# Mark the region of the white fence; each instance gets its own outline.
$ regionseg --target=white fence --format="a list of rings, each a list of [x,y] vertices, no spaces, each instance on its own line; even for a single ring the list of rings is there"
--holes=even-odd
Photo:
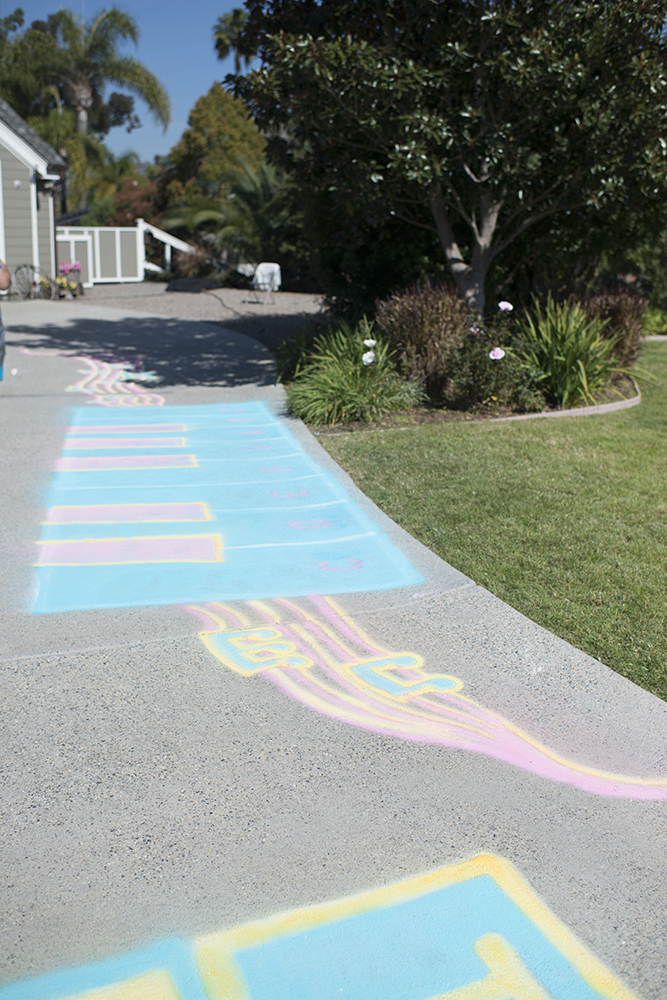
[[[136,282],[144,280],[146,270],[161,271],[158,266],[146,261],[145,250],[145,234],[149,234],[165,245],[165,270],[170,270],[172,248],[184,252],[192,252],[194,247],[138,218],[136,227],[92,227],[84,226],[58,227],[56,231],[56,246],[57,266],[64,262],[72,263],[77,259],[81,265],[82,284],[87,288],[99,283],[115,283]]]

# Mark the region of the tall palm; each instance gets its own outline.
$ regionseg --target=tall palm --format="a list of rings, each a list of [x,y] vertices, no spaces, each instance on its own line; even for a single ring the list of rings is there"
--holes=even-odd
[[[61,103],[57,88],[51,86],[48,90],[55,102],[55,107],[45,116],[39,116],[28,118],[28,124],[60,154],[67,163],[67,182],[63,189],[63,210],[83,207],[85,203],[92,180],[92,172],[103,167],[105,151],[103,143],[92,134],[78,131],[75,116],[71,109]]]
[[[59,73],[63,83],[66,96],[75,108],[77,116],[77,130],[81,133],[88,133],[88,118],[95,93],[101,94],[107,82],[112,82],[129,89],[145,101],[156,119],[166,128],[170,120],[170,102],[167,93],[155,76],[139,60],[118,54],[118,43],[127,39],[138,43],[138,29],[135,19],[114,6],[109,9],[103,9],[87,22],[68,9],[60,9],[53,18],[62,58]]]
[[[241,60],[244,59],[247,67],[255,53],[248,50],[243,43],[243,30],[247,15],[243,8],[234,8],[233,10],[219,17],[213,29],[214,45],[219,59],[224,60],[233,50],[235,62],[235,72],[239,75],[241,68]]]

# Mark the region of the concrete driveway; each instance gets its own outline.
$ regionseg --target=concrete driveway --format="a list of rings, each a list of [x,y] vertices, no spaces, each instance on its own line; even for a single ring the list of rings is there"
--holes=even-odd
[[[667,864],[667,705],[528,620],[422,547],[364,497],[300,422],[287,417],[270,354],[257,340],[203,319],[175,318],[85,301],[3,305],[9,345],[0,397],[2,453],[0,547],[2,558],[2,896],[0,960],[2,1000],[149,1000],[299,1000],[341,997],[386,1000],[666,998]]]

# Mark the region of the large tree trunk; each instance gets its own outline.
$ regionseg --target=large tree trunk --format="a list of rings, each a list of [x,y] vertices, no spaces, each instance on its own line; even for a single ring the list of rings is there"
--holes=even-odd
[[[446,204],[439,185],[430,188],[429,197],[429,204],[445,256],[460,294],[473,312],[482,313],[485,305],[485,283],[488,272],[495,255],[492,244],[501,207],[500,203],[485,203],[489,200],[482,198],[480,226],[474,225],[472,230],[473,242],[473,250],[470,264],[464,260],[452,228]]]
[[[74,95],[77,118],[77,131],[84,134],[88,132],[88,119],[89,111],[92,105],[92,88],[90,84],[87,80],[78,80],[71,84]]]

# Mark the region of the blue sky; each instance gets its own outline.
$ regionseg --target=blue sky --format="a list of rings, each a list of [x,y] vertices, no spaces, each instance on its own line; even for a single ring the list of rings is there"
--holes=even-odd
[[[140,99],[136,99],[136,109],[143,126],[129,134],[122,128],[112,130],[105,140],[109,148],[117,154],[133,148],[143,160],[152,160],[156,154],[166,154],[178,140],[186,126],[188,113],[197,99],[207,91],[215,80],[223,80],[227,73],[233,71],[233,56],[221,63],[214,52],[212,29],[219,16],[237,6],[242,6],[242,0],[182,0],[178,3],[173,0],[132,0],[132,4],[120,1],[117,5],[132,15],[138,23],[140,34],[138,49],[131,44],[124,49],[126,54],[135,56],[151,70],[167,90],[172,103],[172,121],[166,133],[153,120],[146,106]],[[24,9],[26,25],[34,20],[43,19],[61,7],[69,7],[81,15],[82,2],[64,3],[53,0],[12,0],[2,3],[2,16],[7,15],[18,5]],[[113,0],[99,3],[86,0],[84,13],[87,20],[101,9],[113,5]]]

